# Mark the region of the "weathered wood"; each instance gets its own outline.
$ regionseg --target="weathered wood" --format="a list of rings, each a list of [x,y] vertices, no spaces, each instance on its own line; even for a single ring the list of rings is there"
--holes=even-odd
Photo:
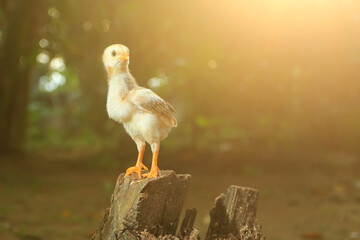
[[[261,227],[257,222],[256,215],[257,203],[259,196],[259,191],[255,189],[235,186],[233,185],[228,188],[226,195],[222,194],[216,198],[214,207],[210,213],[210,224],[206,236],[206,240],[219,239],[228,239],[251,240],[264,240],[265,238],[261,231]]]
[[[195,220],[197,212],[198,211],[194,208],[190,209],[187,209],[185,215],[185,216],[181,225],[180,232],[180,233],[183,238],[186,236],[190,236],[191,232],[193,231],[193,227]]]
[[[139,239],[156,240],[199,240],[200,233],[194,226],[195,219],[197,213],[196,209],[187,209],[180,229],[180,233],[177,237],[175,234],[181,211],[190,182],[191,176],[186,174],[176,174],[172,171],[167,170],[161,171],[159,177],[151,179],[138,179],[136,174],[124,178],[124,174],[120,174],[117,180],[110,207],[105,211],[105,215],[97,231],[92,238],[92,240],[135,240]],[[210,213],[211,221],[206,236],[206,240],[264,240],[265,238],[261,231],[261,226],[257,223],[256,214],[257,203],[259,196],[259,191],[255,189],[235,186],[231,185],[228,189],[226,194],[222,194],[216,198],[214,207]]]
[[[175,234],[180,215],[184,201],[190,182],[191,176],[186,174],[177,174],[173,171],[166,170],[160,171],[158,177],[151,179],[145,179],[139,180],[135,174],[124,178],[124,174],[119,175],[111,201],[111,207],[106,210],[104,218],[97,231],[92,238],[92,240],[153,239],[162,239],[165,237],[158,237],[169,235],[166,239],[178,239]]]

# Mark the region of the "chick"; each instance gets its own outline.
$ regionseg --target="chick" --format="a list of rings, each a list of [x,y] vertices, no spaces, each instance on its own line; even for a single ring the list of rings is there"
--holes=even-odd
[[[126,176],[136,172],[141,179],[141,169],[149,170],[142,162],[142,160],[145,149],[146,142],[151,146],[152,154],[152,165],[149,173],[142,175],[145,177],[152,178],[157,176],[159,169],[157,163],[161,140],[165,139],[172,128],[177,126],[177,122],[173,115],[175,111],[174,107],[150,90],[139,86],[134,78],[129,71],[129,50],[126,46],[119,44],[115,44],[106,48],[103,54],[103,62],[107,72],[108,82],[107,111],[110,118],[120,123],[122,123],[126,131],[136,143],[138,151],[138,158],[135,166],[127,169]]]

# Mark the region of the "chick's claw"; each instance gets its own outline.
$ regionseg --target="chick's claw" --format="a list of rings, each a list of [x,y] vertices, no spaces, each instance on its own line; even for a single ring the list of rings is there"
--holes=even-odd
[[[136,165],[136,166],[128,168],[126,171],[125,177],[126,176],[128,176],[132,174],[133,173],[138,173],[136,174],[140,177],[138,178],[141,178],[141,172],[142,168],[146,170],[148,170],[148,169],[145,165],[141,164],[141,166]]]
[[[157,169],[151,169],[149,173],[143,175],[144,177],[149,178],[153,178],[158,176],[158,174],[159,168],[155,168]]]
[[[131,175],[133,173],[137,173],[137,174],[141,179],[141,168],[140,168],[136,166],[132,167],[131,167],[126,170],[126,172],[125,177]]]
[[[148,171],[148,169],[145,165],[141,163],[141,167],[147,171]]]

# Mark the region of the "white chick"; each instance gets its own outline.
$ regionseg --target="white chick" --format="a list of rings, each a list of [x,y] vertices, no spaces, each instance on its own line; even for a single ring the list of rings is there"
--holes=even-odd
[[[177,122],[173,115],[176,111],[171,105],[149,89],[138,86],[134,78],[129,71],[129,50],[126,46],[119,44],[115,44],[106,48],[103,54],[103,62],[107,71],[108,79],[107,111],[110,118],[120,123],[122,123],[126,131],[136,143],[138,151],[138,158],[135,166],[127,169],[126,176],[136,172],[141,179],[141,169],[149,170],[142,162],[143,155],[145,150],[145,142],[149,143],[153,154],[150,172],[143,177],[152,178],[157,176],[159,170],[157,163],[160,146],[160,141],[166,138],[172,127],[177,127]]]

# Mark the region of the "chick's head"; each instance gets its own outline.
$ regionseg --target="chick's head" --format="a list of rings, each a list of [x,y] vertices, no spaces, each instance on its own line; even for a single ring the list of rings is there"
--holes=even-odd
[[[116,68],[120,69],[125,68],[128,66],[129,62],[129,58],[130,54],[129,55],[129,50],[126,46],[119,44],[115,44],[106,48],[103,54],[103,62],[107,70],[110,68]]]

